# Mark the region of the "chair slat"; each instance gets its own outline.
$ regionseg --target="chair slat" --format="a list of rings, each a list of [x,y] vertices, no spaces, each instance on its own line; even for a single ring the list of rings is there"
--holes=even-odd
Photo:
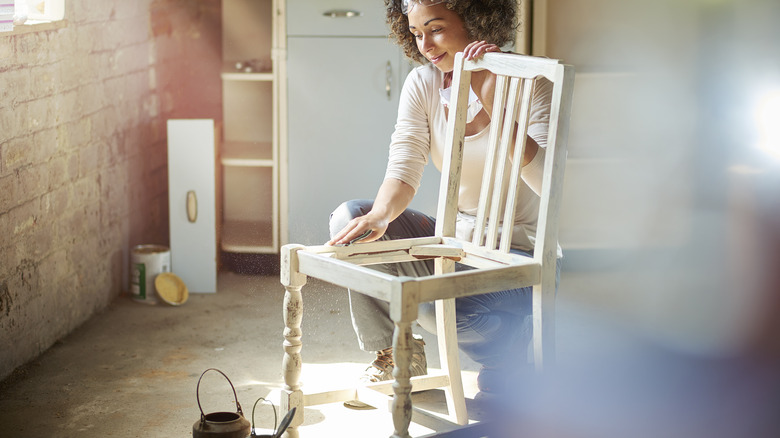
[[[501,111],[493,113],[492,117],[503,119],[500,143],[497,154],[497,165],[493,174],[487,176],[494,181],[492,201],[488,219],[487,235],[485,241],[485,247],[495,249],[500,229],[502,215],[501,212],[505,205],[506,199],[507,180],[509,173],[507,168],[509,152],[509,147],[515,127],[516,111],[520,90],[518,78],[511,78],[509,93]]]
[[[498,143],[500,139],[499,134],[502,130],[503,118],[493,117],[490,124],[489,133],[488,147],[480,192],[480,196],[475,224],[475,230],[484,230],[487,222],[487,213],[490,209],[494,182],[492,176],[494,174],[496,165],[496,151]],[[508,81],[506,76],[498,76],[497,78],[494,99],[493,113],[500,113],[504,107],[504,103],[507,97]],[[480,232],[475,232],[471,241],[476,245],[481,246],[484,240],[484,233]]]
[[[523,159],[526,145],[531,104],[533,96],[535,79],[522,79],[522,93],[521,104],[519,112],[518,129],[515,136],[515,141],[512,162],[512,171],[509,183],[507,198],[507,204],[504,210],[503,224],[513,224],[517,206],[519,190],[519,185],[522,184],[521,177]],[[499,247],[500,251],[506,253],[510,251],[514,226],[507,226],[502,229],[501,241]]]
[[[436,236],[454,236],[462,166],[462,154],[465,141],[465,135],[466,115],[465,111],[451,111],[447,121],[446,147],[444,152],[441,173],[441,181],[439,191],[439,202],[437,210],[435,232]],[[471,77],[471,72],[461,70],[463,60],[462,56],[455,59],[455,71],[462,71],[457,75],[453,75],[452,84],[453,93],[450,108],[465,108],[468,101]]]

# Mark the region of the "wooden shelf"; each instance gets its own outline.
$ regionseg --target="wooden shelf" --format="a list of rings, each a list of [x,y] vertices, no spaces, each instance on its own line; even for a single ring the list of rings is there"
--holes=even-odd
[[[285,60],[279,56],[279,26],[284,20],[284,0],[223,0],[221,4],[222,36],[222,60],[220,73],[222,92],[222,111],[224,129],[219,151],[219,163],[221,174],[222,211],[219,220],[221,225],[219,245],[223,252],[241,254],[278,254],[279,240],[279,180],[278,85],[279,72],[284,70]],[[255,71],[245,72],[243,67],[246,63]]]
[[[265,221],[246,221],[231,220],[223,222],[221,246],[223,251],[238,253],[276,253],[272,238],[272,223]]]
[[[265,81],[270,82],[274,80],[273,70],[246,73],[235,69],[235,64],[225,64],[223,66],[221,76],[222,80],[239,81]]]
[[[273,146],[271,142],[252,142],[224,141],[222,147],[221,162],[224,166],[247,167],[273,167],[274,163],[273,152]]]

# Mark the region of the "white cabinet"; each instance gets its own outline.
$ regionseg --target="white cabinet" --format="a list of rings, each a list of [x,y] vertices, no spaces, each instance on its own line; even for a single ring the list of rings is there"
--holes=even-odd
[[[213,120],[190,120],[168,120],[167,129],[168,143],[169,203],[169,215],[171,258],[171,270],[179,276],[192,292],[216,292],[217,265],[218,261],[217,236],[219,195],[215,188],[218,172],[215,153],[218,134]]]
[[[281,60],[275,50],[279,42],[276,34],[278,18],[276,0],[222,0],[222,56],[223,60],[222,85],[224,135],[221,146],[222,184],[223,196],[221,250],[232,253],[277,253],[279,246],[279,166],[278,91]]]
[[[288,207],[287,222],[290,242],[305,244],[321,244],[328,239],[328,215],[341,203],[350,199],[373,198],[384,177],[390,139],[395,124],[400,89],[410,67],[399,48],[388,40],[382,2],[289,0],[287,4],[287,66],[288,180]],[[435,168],[431,167],[425,171],[423,187],[412,206],[428,213],[434,213],[439,177]]]

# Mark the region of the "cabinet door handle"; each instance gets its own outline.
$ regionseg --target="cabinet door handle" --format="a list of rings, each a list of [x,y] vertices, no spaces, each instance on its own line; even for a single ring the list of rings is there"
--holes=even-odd
[[[387,60],[386,69],[386,88],[387,100],[391,100],[392,73],[392,69],[391,62]]]
[[[190,223],[195,223],[197,219],[198,210],[197,203],[197,199],[195,191],[187,191],[186,202],[186,207],[187,217]]]
[[[324,16],[332,18],[350,18],[362,16],[361,12],[354,10],[330,10],[323,13]]]

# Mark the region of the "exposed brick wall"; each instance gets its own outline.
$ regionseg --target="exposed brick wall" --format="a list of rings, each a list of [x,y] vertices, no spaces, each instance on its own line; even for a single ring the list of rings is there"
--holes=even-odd
[[[168,244],[166,119],[173,117],[219,117],[221,106],[219,82],[219,1],[151,0],[66,0],[66,23],[52,30],[0,35],[0,352],[0,380],[100,311],[127,288],[129,250],[136,244],[150,243]]]

